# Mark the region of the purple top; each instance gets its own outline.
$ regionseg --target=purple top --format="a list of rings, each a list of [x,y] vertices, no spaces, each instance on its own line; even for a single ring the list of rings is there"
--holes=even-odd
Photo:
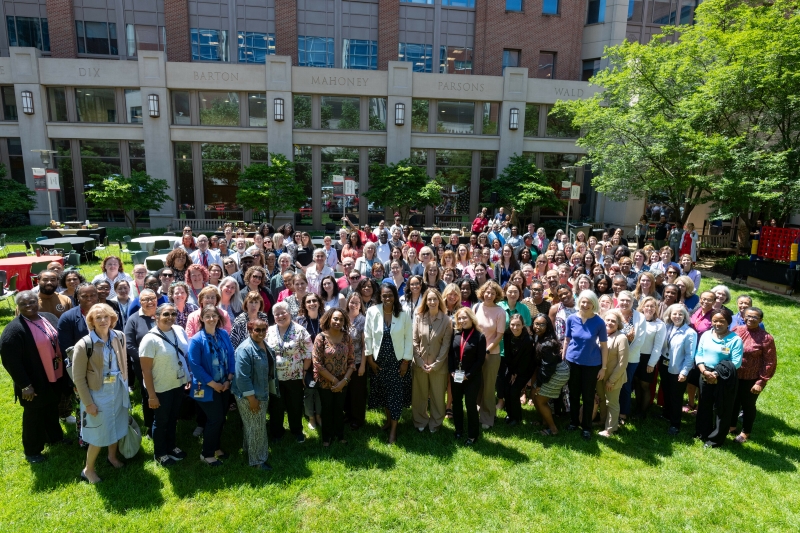
[[[565,338],[569,339],[566,355],[567,361],[587,366],[601,366],[602,358],[599,342],[607,342],[607,334],[605,322],[598,314],[584,322],[578,313],[569,316],[566,321]]]

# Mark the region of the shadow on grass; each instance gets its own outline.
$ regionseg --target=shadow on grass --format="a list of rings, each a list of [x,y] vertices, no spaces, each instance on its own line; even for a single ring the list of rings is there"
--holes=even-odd
[[[795,447],[779,442],[776,438],[780,436],[795,436],[800,435],[800,431],[788,425],[782,420],[768,413],[758,412],[753,428],[750,442],[740,445],[732,441],[732,437],[728,436],[725,447],[721,448],[741,461],[760,468],[769,472],[793,472],[797,470],[796,465],[789,460],[800,461],[800,451]]]

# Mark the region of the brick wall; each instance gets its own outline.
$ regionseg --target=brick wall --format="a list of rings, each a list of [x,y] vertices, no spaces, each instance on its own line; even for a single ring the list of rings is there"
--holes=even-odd
[[[164,0],[164,9],[165,19],[167,60],[173,62],[190,62],[192,58],[188,3],[187,0]]]
[[[275,27],[276,55],[287,56],[291,56],[293,65],[297,66],[298,62],[297,44],[298,46],[297,23],[297,9],[295,0],[275,0]]]
[[[51,53],[51,57],[56,58],[77,58],[77,41],[74,16],[74,7],[73,0],[47,0],[46,4]]]
[[[536,77],[540,51],[557,52],[555,79],[580,80],[581,68],[581,48],[586,6],[585,2],[561,0],[560,5],[561,14],[557,16],[541,15],[541,2],[526,0],[524,5],[528,9],[523,13],[505,11],[505,2],[497,0],[476,0],[474,74],[491,75],[501,75],[503,49],[521,49],[521,67],[529,68],[529,77]]]
[[[399,22],[400,16],[400,3],[396,0],[379,0],[378,17],[378,55],[379,53],[378,66],[378,70],[388,70],[388,61],[396,61],[398,57]]]

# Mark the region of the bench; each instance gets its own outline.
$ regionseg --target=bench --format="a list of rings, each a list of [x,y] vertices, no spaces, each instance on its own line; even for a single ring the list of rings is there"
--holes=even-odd
[[[700,235],[697,243],[698,255],[700,251],[717,252],[721,251],[734,253],[738,252],[738,247],[737,243],[733,242],[730,235]]]
[[[211,219],[173,219],[171,225],[179,231],[180,231],[186,226],[191,227],[194,232],[214,231],[219,227],[224,225],[225,220]]]

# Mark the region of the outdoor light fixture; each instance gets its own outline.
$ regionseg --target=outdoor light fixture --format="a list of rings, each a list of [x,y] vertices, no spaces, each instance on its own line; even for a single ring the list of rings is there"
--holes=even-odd
[[[30,115],[34,114],[33,95],[31,91],[26,90],[21,92],[22,108],[24,113]]]
[[[157,94],[150,94],[148,98],[149,117],[160,117],[160,111],[159,98]]]
[[[283,98],[274,98],[274,121],[284,121],[284,102]]]
[[[517,130],[519,126],[519,108],[510,108],[509,127],[510,130]]]
[[[396,103],[395,108],[395,124],[399,126],[404,125],[405,111],[405,107],[404,103]]]

